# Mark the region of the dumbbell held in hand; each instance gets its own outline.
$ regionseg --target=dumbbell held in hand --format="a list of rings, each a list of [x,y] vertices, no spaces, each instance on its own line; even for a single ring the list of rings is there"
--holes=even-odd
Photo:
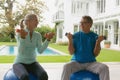
[[[66,37],[68,33],[65,33],[65,35]]]
[[[105,35],[104,38],[105,41],[107,39]]]
[[[106,36],[103,36],[104,40],[106,40]],[[99,36],[95,37],[98,39]]]
[[[16,29],[16,32],[20,33],[18,32],[22,31],[20,29]]]

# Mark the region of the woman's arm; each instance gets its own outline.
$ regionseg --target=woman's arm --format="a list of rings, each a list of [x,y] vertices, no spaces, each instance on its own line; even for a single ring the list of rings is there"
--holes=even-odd
[[[47,33],[43,36],[47,39],[43,42],[42,41],[42,36],[40,36],[42,35],[38,36],[38,52],[41,53],[47,48],[50,41],[53,37],[54,35],[54,33]]]

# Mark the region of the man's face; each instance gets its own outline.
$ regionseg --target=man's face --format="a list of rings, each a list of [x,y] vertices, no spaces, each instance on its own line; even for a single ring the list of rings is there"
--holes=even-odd
[[[81,28],[83,32],[88,33],[89,32],[91,27],[91,23],[87,21],[87,20],[82,18],[80,22],[80,28]]]

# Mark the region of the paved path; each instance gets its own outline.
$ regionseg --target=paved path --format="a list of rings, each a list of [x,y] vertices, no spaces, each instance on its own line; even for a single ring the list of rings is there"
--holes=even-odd
[[[48,73],[49,79],[50,80],[60,80],[60,75],[61,77],[62,70],[64,63],[41,63],[41,64],[45,69]],[[109,66],[110,74],[110,80],[120,80],[120,62],[114,62],[116,63],[108,62],[104,64],[107,64]],[[3,77],[6,72],[12,67],[12,64],[0,64],[0,68],[1,66],[0,71],[0,80],[3,80]]]

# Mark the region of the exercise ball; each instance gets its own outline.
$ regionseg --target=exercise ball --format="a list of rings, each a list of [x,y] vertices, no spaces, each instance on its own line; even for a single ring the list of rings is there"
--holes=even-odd
[[[18,78],[13,71],[13,69],[9,69],[11,70],[8,70],[4,76],[4,80],[20,80]],[[29,79],[32,80],[37,80],[37,77],[35,76],[31,73],[29,73]]]
[[[81,71],[76,72],[72,74],[71,73],[70,80],[99,80],[99,75],[89,71],[85,70],[81,70]]]

